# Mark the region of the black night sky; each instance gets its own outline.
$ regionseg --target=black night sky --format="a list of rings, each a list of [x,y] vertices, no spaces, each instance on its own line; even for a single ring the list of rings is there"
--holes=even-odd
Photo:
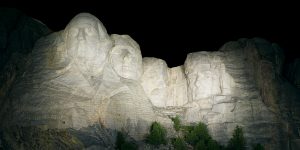
[[[187,6],[185,4],[174,6],[169,5],[147,4],[143,4],[143,7],[128,4],[119,6],[109,5],[92,5],[81,8],[73,6],[59,6],[54,8],[49,6],[25,8],[23,7],[17,8],[26,14],[41,21],[54,31],[62,30],[75,15],[81,12],[88,12],[99,18],[106,28],[109,34],[128,34],[140,44],[143,57],[157,57],[166,60],[169,67],[177,66],[183,64],[186,57],[187,53],[197,51],[213,51],[217,50],[224,44],[229,41],[244,38],[262,37],[269,41],[277,43],[285,50],[288,60],[292,60],[293,58],[300,57],[298,44],[299,38],[299,10],[292,8],[294,7],[279,4],[275,6],[267,4],[242,4],[237,6],[233,4],[229,6],[220,5],[216,6],[212,5],[203,5],[194,3]]]

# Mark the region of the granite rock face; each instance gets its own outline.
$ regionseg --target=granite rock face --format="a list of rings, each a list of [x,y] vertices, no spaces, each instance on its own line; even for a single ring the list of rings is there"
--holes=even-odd
[[[39,38],[48,34],[51,32],[44,24],[39,21],[29,17],[25,15],[21,12],[15,9],[4,8],[0,8],[0,54],[1,52],[0,59],[0,102],[6,95],[17,77],[25,71],[24,69],[30,60],[28,56],[31,52],[35,43]]]
[[[295,105],[297,100],[297,89],[287,91],[282,90],[287,82],[280,79],[282,73],[283,57],[282,50],[276,45],[260,38],[248,39],[240,39],[236,41],[227,43],[215,52],[197,52],[188,54],[186,60],[182,66],[169,68],[164,60],[156,58],[143,58],[138,44],[128,35],[107,34],[105,27],[97,18],[87,13],[81,13],[73,18],[63,31],[53,33],[38,40],[30,57],[31,61],[22,76],[18,77],[6,99],[4,106],[6,110],[1,113],[1,121],[5,127],[17,124],[21,126],[33,126],[45,129],[75,129],[79,138],[87,133],[85,129],[96,124],[101,126],[100,139],[113,139],[116,130],[124,132],[135,139],[140,140],[144,139],[152,122],[157,121],[162,123],[167,129],[170,137],[175,136],[170,116],[179,115],[183,124],[191,124],[199,122],[206,123],[214,139],[223,144],[227,143],[236,125],[242,126],[249,146],[260,142],[269,149],[287,149],[288,131],[285,127],[291,125],[293,129],[297,128],[293,120],[287,121],[288,117],[284,117],[284,112],[290,111],[292,101]],[[105,140],[100,145],[108,145],[113,146],[112,142]],[[287,101],[283,95],[289,93],[291,101]],[[299,114],[292,114],[296,120]],[[296,105],[292,109],[299,109]],[[105,133],[104,128],[110,131]],[[85,131],[79,133],[80,129]]]
[[[286,75],[287,77],[291,82],[292,83],[298,88],[300,88],[300,59],[295,59],[294,61],[289,64],[288,65],[286,72]]]
[[[0,30],[1,34],[0,35],[0,50],[1,54],[0,59],[0,68],[2,69],[6,64],[10,58],[13,53],[27,54],[30,53],[37,39],[41,38],[40,37],[50,33],[50,31],[47,26],[42,23],[39,21],[34,19],[27,16],[21,12],[15,9],[3,8],[1,8],[0,11]]]
[[[185,76],[184,71],[182,66],[172,68],[168,68],[168,67],[164,60],[159,59],[155,58],[149,58],[145,57],[143,60],[143,64],[144,72],[142,78],[141,83],[147,95],[155,107],[171,107],[182,106],[188,102],[187,91],[187,82]]]
[[[283,50],[276,44],[271,43],[263,39],[258,38],[254,38],[253,40],[247,41],[240,40],[240,43],[244,43],[245,52],[248,57],[250,63],[249,66],[249,71],[251,76],[254,76],[257,85],[261,94],[263,102],[274,112],[278,112],[278,106],[277,102],[279,101],[279,86],[277,82],[282,75],[282,70],[284,59]]]
[[[144,72],[142,78],[142,83],[144,90],[154,106],[159,107],[165,107],[166,105],[166,100],[168,97],[168,77],[168,67],[165,61],[160,59],[154,58],[143,58],[143,66]]]
[[[232,42],[226,43],[218,52],[199,52],[189,54],[185,62],[185,71],[188,82],[189,101],[192,102],[190,107],[186,109],[184,116],[185,121],[189,123],[201,121],[206,123],[215,139],[224,144],[228,141],[231,133],[236,125],[239,125],[243,127],[245,131],[245,136],[248,140],[249,145],[259,142],[266,144],[272,139],[279,136],[278,128],[279,124],[277,117],[266,104],[264,104],[259,88],[255,82],[256,78],[252,73],[250,65],[253,63],[246,54],[249,49],[245,48],[245,43],[237,41],[239,42]],[[275,148],[281,145],[268,145]],[[252,42],[252,40],[245,40],[245,42]]]
[[[232,77],[226,72],[224,63],[221,59],[224,57],[224,53],[216,52],[212,53],[206,52],[199,52],[195,53],[192,53],[188,55],[184,65],[185,73],[187,77],[188,84],[189,100],[192,101],[197,101],[204,100],[209,97],[213,95],[226,95],[231,94],[231,88],[234,84]]]
[[[16,82],[8,98],[12,103],[11,116],[12,120],[9,119],[8,124],[17,124],[25,126],[40,126],[44,128],[70,128],[79,129],[96,123],[100,123],[108,128],[121,130],[136,138],[140,138],[147,132],[150,125],[154,118],[154,114],[151,103],[145,95],[141,86],[139,86],[139,81],[142,71],[142,59],[140,50],[138,44],[132,40],[129,36],[121,35],[115,35],[109,36],[101,22],[93,16],[86,13],[82,13],[73,18],[64,31],[54,33],[46,37],[40,39],[36,44],[32,54],[32,62],[25,73]]]

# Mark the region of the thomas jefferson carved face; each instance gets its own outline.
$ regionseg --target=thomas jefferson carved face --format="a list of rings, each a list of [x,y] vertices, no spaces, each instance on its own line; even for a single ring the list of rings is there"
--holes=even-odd
[[[111,41],[102,23],[95,17],[90,14],[86,13],[81,13],[73,18],[66,28],[64,35],[68,56],[72,58],[72,59],[76,59],[77,66],[87,72],[94,74],[101,72],[105,64],[109,49],[111,48]]]
[[[124,78],[135,80],[139,80],[141,76],[142,72],[142,58],[141,53],[139,47],[135,41],[128,36],[124,35],[112,35],[112,39],[113,38],[115,42],[115,46],[114,47],[111,51],[110,57],[113,68],[118,75]]]

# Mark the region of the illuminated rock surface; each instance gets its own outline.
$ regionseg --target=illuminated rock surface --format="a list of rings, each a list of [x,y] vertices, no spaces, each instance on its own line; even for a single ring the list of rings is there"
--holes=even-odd
[[[139,79],[142,72],[142,59],[139,47],[129,36],[112,35],[111,37],[108,36],[105,29],[100,21],[90,14],[79,14],[70,22],[64,31],[53,34],[38,41],[32,54],[33,61],[24,74],[16,83],[10,96],[13,101],[13,110],[11,123],[27,126],[32,125],[41,126],[45,128],[72,128],[79,129],[99,122],[107,128],[128,131],[128,134],[136,138],[142,138],[148,131],[150,125],[154,118],[154,113],[152,109],[152,105],[139,84]]]
[[[164,60],[159,59],[155,58],[149,58],[145,57],[143,60],[143,66],[144,72],[142,78],[142,84],[145,91],[152,103],[156,107],[163,107],[182,106],[188,102],[187,91],[187,84],[184,72],[183,67],[181,66],[170,68],[169,69],[167,65]]]
[[[276,117],[263,103],[257,87],[251,74],[249,73],[245,53],[246,49],[239,49],[233,46],[239,46],[243,43],[227,43],[217,52],[200,52],[189,54],[185,63],[186,73],[189,87],[188,88],[189,96],[193,103],[192,107],[187,109],[185,116],[185,120],[188,122],[196,122],[200,120],[203,122],[207,123],[212,132],[214,138],[225,144],[236,125],[241,124],[247,133],[245,137],[254,141],[260,137],[257,136],[257,127],[265,131],[261,138],[272,139],[277,124]],[[265,126],[261,126],[261,124],[265,124]]]
[[[112,147],[116,134],[115,130],[122,131],[137,140],[142,140],[148,132],[151,123],[158,120],[165,126],[172,137],[174,133],[170,116],[179,115],[184,125],[200,122],[206,123],[214,139],[223,144],[229,140],[236,125],[243,126],[248,145],[260,143],[271,149],[285,149],[287,145],[289,125],[298,123],[298,119],[289,119],[287,112],[291,109],[290,101],[294,103],[293,109],[298,109],[300,105],[296,102],[299,95],[295,94],[298,90],[289,85],[286,81],[280,80],[282,70],[283,56],[281,49],[277,45],[258,38],[241,40],[226,43],[218,52],[197,52],[188,54],[184,64],[177,67],[169,68],[164,60],[153,58],[142,58],[139,46],[133,39],[126,35],[108,35],[104,26],[98,19],[88,13],[82,13],[73,18],[63,31],[53,33],[37,41],[30,57],[30,63],[23,74],[17,78],[5,101],[1,115],[2,126],[18,125],[23,126],[36,126],[45,129],[69,129],[86,147],[98,145],[105,147]],[[300,114],[294,113],[294,118],[297,118]],[[282,90],[288,86],[289,90]]]

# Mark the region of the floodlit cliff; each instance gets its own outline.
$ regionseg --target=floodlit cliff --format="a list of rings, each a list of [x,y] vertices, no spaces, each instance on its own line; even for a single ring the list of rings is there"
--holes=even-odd
[[[260,38],[246,39],[241,39],[224,44],[218,51],[210,52],[202,51],[188,54],[183,66],[169,68],[163,59],[142,57],[140,47],[130,36],[113,34],[109,35],[100,20],[88,13],[81,13],[73,18],[64,30],[43,37],[36,41],[32,52],[28,55],[21,71],[9,70],[0,74],[15,73],[14,79],[7,79],[8,86],[1,90],[0,100],[2,109],[0,114],[1,130],[9,129],[15,126],[20,126],[7,133],[0,134],[1,143],[15,144],[13,139],[17,137],[1,136],[4,135],[15,135],[28,129],[33,133],[41,133],[45,136],[50,136],[54,141],[64,135],[75,140],[65,142],[78,148],[82,147],[113,148],[116,137],[116,131],[124,132],[131,138],[137,141],[144,140],[149,131],[152,122],[157,121],[167,128],[169,138],[175,136],[171,117],[179,116],[185,126],[200,122],[207,124],[212,137],[220,143],[225,145],[228,141],[237,125],[243,127],[248,146],[258,143],[262,144],[268,149],[288,149],[290,145],[299,145],[297,134],[300,114],[299,90],[282,77],[282,70],[284,59],[283,50],[277,45]],[[294,72],[291,76],[294,82],[299,83]],[[68,134],[60,134],[67,129]]]

